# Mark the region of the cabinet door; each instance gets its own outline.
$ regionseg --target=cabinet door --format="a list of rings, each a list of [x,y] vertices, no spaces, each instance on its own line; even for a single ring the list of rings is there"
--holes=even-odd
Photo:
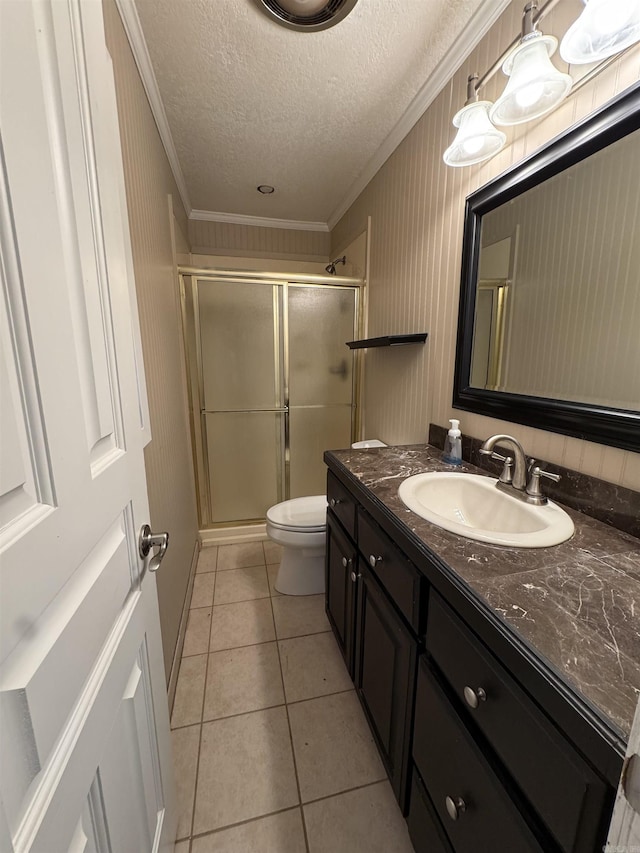
[[[385,764],[393,789],[403,811],[406,805],[409,745],[415,683],[417,643],[404,625],[368,567],[360,559],[356,651],[356,687]]]
[[[354,674],[354,632],[356,576],[356,547],[341,531],[338,524],[328,512],[327,517],[327,533],[325,570],[326,578],[326,612],[352,679]]]
[[[416,705],[416,724],[414,732],[413,758],[423,780],[430,799],[456,853],[536,853],[558,849],[556,845],[540,844],[534,835],[505,788],[471,734],[459,718],[425,663],[421,660],[419,668]]]

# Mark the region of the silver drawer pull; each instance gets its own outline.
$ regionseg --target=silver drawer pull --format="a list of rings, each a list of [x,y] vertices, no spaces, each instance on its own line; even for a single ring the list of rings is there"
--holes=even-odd
[[[455,821],[466,811],[466,805],[463,799],[460,797],[453,798],[448,795],[445,799],[445,804],[447,812],[450,818]]]
[[[341,499],[331,498],[329,502],[330,506],[334,508],[339,504],[341,503]]]
[[[378,563],[382,562],[382,556],[376,556],[372,554],[372,555],[369,556],[369,563],[371,567],[375,567]]]
[[[342,559],[342,564],[344,568],[346,568],[350,566],[352,562],[352,560],[348,558],[344,557]]]
[[[465,700],[469,707],[476,709],[480,703],[486,701],[487,697],[485,690],[481,687],[474,689],[468,686],[465,686],[463,691]]]
[[[353,583],[355,583],[360,576],[359,574],[357,575],[355,571],[352,571],[350,576]]]

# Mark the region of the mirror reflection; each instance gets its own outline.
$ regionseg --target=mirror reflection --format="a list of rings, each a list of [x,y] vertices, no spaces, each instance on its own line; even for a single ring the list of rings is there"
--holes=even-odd
[[[471,387],[636,411],[640,411],[640,131],[636,131],[482,216],[470,383]]]

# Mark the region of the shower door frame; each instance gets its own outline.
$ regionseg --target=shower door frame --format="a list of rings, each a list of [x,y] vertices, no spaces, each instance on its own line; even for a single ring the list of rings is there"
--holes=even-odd
[[[246,411],[282,413],[284,423],[282,431],[281,454],[278,477],[278,500],[287,500],[290,495],[290,411],[289,388],[290,373],[289,354],[288,285],[326,289],[351,289],[354,293],[354,337],[361,336],[363,325],[362,311],[364,280],[360,278],[231,270],[220,270],[181,266],[178,270],[188,393],[190,398],[190,423],[200,529],[215,529],[255,524],[264,520],[259,518],[216,522],[212,521],[212,508],[205,415],[212,413],[204,410],[204,382],[199,316],[198,281],[246,284],[262,284],[278,288],[274,292],[274,366],[276,370],[276,386],[281,393],[282,407]],[[360,424],[360,352],[354,350],[352,354],[351,442],[358,433]],[[196,358],[189,354],[188,337],[190,333],[186,293],[187,286],[191,286]],[[198,399],[193,399],[194,388]]]

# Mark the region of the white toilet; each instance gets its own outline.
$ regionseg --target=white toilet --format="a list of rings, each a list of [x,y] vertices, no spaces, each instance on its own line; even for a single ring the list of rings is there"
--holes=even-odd
[[[283,546],[284,550],[275,584],[276,591],[286,595],[304,595],[319,594],[325,592],[325,573],[324,568],[327,500],[325,495],[295,498],[275,505],[266,512],[266,531],[270,539]],[[357,449],[387,446],[382,442],[376,439],[353,443],[352,448]]]

